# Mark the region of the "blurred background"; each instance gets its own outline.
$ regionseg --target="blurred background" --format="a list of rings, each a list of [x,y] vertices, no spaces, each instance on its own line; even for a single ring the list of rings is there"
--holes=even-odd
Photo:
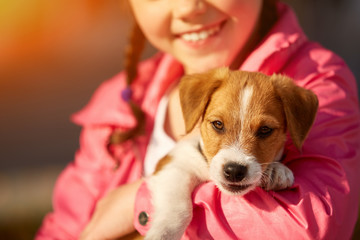
[[[62,169],[71,161],[78,146],[79,127],[70,122],[69,116],[84,106],[100,83],[121,71],[124,48],[126,44],[131,20],[128,10],[121,7],[121,0],[100,1],[96,0],[0,0],[0,239],[32,239],[45,213],[51,211],[51,193],[56,178]],[[294,8],[303,27],[309,38],[319,42],[344,58],[358,79],[360,79],[360,0],[285,0]],[[154,49],[148,46],[144,58],[154,53]]]

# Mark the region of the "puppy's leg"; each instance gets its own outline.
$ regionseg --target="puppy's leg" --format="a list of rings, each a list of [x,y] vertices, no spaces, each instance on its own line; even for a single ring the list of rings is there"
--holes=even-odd
[[[154,240],[169,239],[176,240],[181,238],[185,230],[192,218],[192,207],[191,194],[195,187],[202,182],[208,180],[208,167],[204,158],[198,149],[198,141],[188,139],[177,144],[174,150],[170,153],[171,161],[161,168],[159,172],[152,176],[148,181],[149,190],[151,191],[154,210],[152,221],[152,225],[145,238],[147,240]]]
[[[145,238],[146,240],[150,240],[180,239],[187,226],[190,222],[192,218],[192,210],[191,193],[192,191],[199,181],[189,173],[172,167],[169,167],[164,169],[148,181],[148,185],[151,192],[154,209],[152,225]]]
[[[263,174],[263,176],[261,182],[261,187],[262,187],[266,190],[280,190],[285,189],[291,186],[294,182],[294,176],[292,172],[288,167],[283,164],[279,162],[272,162],[268,167]]]

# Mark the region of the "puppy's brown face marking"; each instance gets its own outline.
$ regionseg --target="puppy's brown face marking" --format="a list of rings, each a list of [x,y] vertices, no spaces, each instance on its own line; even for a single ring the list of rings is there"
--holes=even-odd
[[[204,115],[204,119],[201,124],[201,132],[204,145],[205,146],[204,153],[210,163],[220,149],[235,147],[241,149],[244,154],[250,155],[254,155],[260,164],[265,167],[267,163],[271,162],[280,151],[286,138],[285,122],[285,118],[281,101],[277,96],[271,82],[262,75],[251,78],[242,72],[234,72],[213,94]]]

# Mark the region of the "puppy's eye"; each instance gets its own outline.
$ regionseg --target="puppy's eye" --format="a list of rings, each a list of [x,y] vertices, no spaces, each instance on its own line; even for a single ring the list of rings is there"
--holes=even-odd
[[[257,135],[257,137],[261,138],[265,138],[271,135],[273,131],[273,129],[267,126],[263,126],[259,128],[256,135]]]
[[[218,120],[211,122],[212,125],[215,130],[219,132],[223,132],[224,130],[224,126],[223,122],[222,122]]]

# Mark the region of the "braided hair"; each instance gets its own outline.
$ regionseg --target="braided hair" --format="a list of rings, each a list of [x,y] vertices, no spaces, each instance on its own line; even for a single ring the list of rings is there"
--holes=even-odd
[[[126,81],[127,87],[121,92],[121,96],[124,101],[127,101],[137,122],[136,126],[131,129],[124,132],[124,131],[115,130],[110,137],[109,142],[111,144],[119,144],[140,135],[144,134],[145,128],[145,114],[132,98],[132,93],[131,86],[132,82],[136,79],[137,75],[137,67],[146,42],[145,38],[140,28],[136,22],[134,22],[129,41],[130,43],[127,48],[125,52],[125,63]]]

